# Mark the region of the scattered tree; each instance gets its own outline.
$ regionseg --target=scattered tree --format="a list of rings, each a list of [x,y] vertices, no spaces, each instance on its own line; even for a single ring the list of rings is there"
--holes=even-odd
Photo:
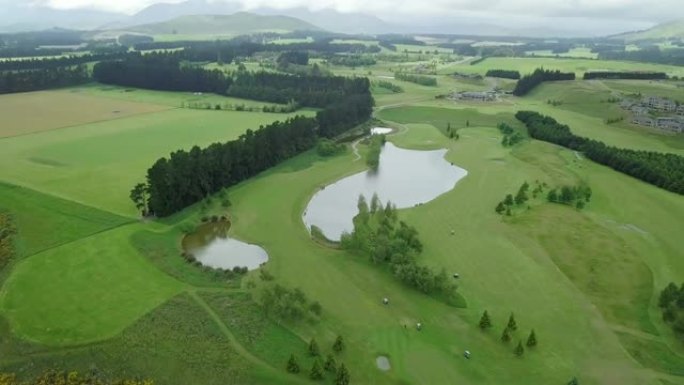
[[[300,372],[300,367],[294,354],[291,354],[287,364],[287,372],[295,374]]]
[[[507,326],[507,328],[513,331],[517,330],[517,324],[513,313],[511,313]]]
[[[309,375],[309,377],[313,380],[322,380],[323,378],[323,370],[322,372],[321,366],[318,359],[315,359]]]
[[[506,211],[506,207],[503,202],[499,202],[495,209],[496,213],[501,215],[502,214]]]
[[[339,368],[337,372],[335,383],[337,385],[348,385],[350,382],[350,377],[347,369],[343,362]]]
[[[533,347],[537,345],[537,341],[535,331],[533,330],[531,330],[531,332],[527,340],[526,345],[528,347]]]
[[[505,343],[508,343],[511,339],[509,328],[505,327],[507,328],[504,328],[501,338],[501,341]]]
[[[333,345],[333,350],[337,353],[341,353],[345,348],[344,342],[342,336],[340,336],[338,335]]]
[[[337,371],[337,365],[334,357],[332,354],[328,354],[326,360],[324,364],[324,367],[325,371],[333,373]]]
[[[514,350],[514,354],[519,357],[521,357],[524,353],[524,348],[522,342],[523,341],[519,341],[518,345],[516,346]]]
[[[310,355],[315,357],[320,355],[320,353],[318,345],[315,339],[313,337],[311,340],[308,348],[309,352]]]
[[[491,321],[488,312],[485,310],[481,317],[480,321],[479,322],[479,327],[483,330],[485,330],[491,328]]]

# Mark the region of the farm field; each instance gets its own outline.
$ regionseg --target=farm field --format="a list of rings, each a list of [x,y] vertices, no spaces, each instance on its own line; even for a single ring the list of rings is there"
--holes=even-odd
[[[484,74],[489,68],[530,72],[539,66],[582,73],[589,70],[657,70],[684,76],[682,67],[560,58],[490,58],[478,64],[438,61],[449,49],[426,60],[357,67],[327,66],[336,75],[369,77],[375,101],[374,124],[396,130],[385,139],[408,150],[446,150],[444,160],[469,172],[453,189],[431,201],[398,211],[398,218],[416,228],[424,250],[416,258],[418,265],[447,272],[467,306],[455,307],[401,283],[390,270],[367,258],[314,239],[301,219],[312,196],[334,182],[369,168],[364,159],[371,152],[365,140],[355,139],[336,154],[324,157],[314,148],[166,218],[142,218],[128,196],[155,160],[176,150],[234,140],[248,130],[299,114],[314,116],[313,108],[287,114],[182,108],[190,103],[264,105],[268,103],[204,94],[151,91],[93,84],[64,90],[0,96],[0,111],[6,119],[0,128],[0,174],[0,213],[8,212],[17,228],[15,255],[0,273],[0,371],[32,376],[56,367],[112,377],[152,378],[158,384],[334,384],[334,375],[325,371],[323,381],[310,380],[310,367],[330,353],[350,370],[351,384],[401,385],[406,384],[567,384],[575,376],[581,385],[684,385],[684,345],[666,324],[657,305],[660,291],[670,282],[680,283],[684,275],[684,198],[588,160],[583,154],[532,139],[514,113],[531,109],[555,118],[576,133],[618,147],[684,155],[684,137],[607,121],[624,113],[609,97],[637,93],[678,98],[678,81],[577,81],[545,83],[524,97],[502,95],[496,102],[457,101],[444,97],[454,92],[511,89],[513,81],[453,75],[457,73]],[[263,248],[270,258],[265,265],[244,275],[226,275],[189,263],[181,244],[185,235],[224,215],[230,222],[229,237]],[[546,202],[545,193],[513,208],[510,216],[496,214],[496,205],[526,182],[551,188],[587,184],[593,193],[584,209]],[[274,320],[260,303],[275,285],[297,289],[322,309],[319,319],[299,322]],[[395,70],[435,64],[437,84],[434,88],[392,78]],[[498,125],[505,122],[522,135],[521,143],[504,148]],[[517,358],[512,349],[534,330],[539,343]],[[508,343],[500,339],[511,313],[518,323]],[[295,354],[302,370],[295,374],[286,372],[289,357]],[[491,316],[492,328],[483,331],[478,325],[484,310]],[[375,359],[387,356],[392,368],[380,371]],[[376,85],[381,80],[403,88],[395,93]],[[322,358],[310,355],[310,340],[316,339]],[[398,50],[435,50],[434,46],[398,46]],[[333,342],[342,335],[346,348],[334,353]],[[234,70],[237,66],[211,64],[203,68]],[[246,62],[247,70],[259,70],[259,62]]]
[[[122,100],[115,103],[108,100],[93,98],[83,94],[76,89],[55,91],[47,91],[8,95],[0,95],[0,114],[3,118],[3,122],[0,128],[0,138],[24,135],[61,128],[84,124],[117,119],[166,110],[169,107],[146,103],[136,103],[126,100]]]
[[[537,68],[543,67],[547,69],[576,72],[580,79],[586,71],[659,71],[664,72],[672,76],[684,76],[684,68],[675,66],[657,64],[613,61],[604,61],[584,59],[558,58],[505,58],[493,57],[487,59],[480,63],[471,66],[457,65],[444,68],[439,72],[445,74],[455,71],[459,71],[471,73],[479,73],[483,75],[490,69],[498,69],[517,70],[522,74],[532,73]]]
[[[194,146],[205,146],[217,141],[228,141],[236,138],[248,129],[256,129],[260,126],[288,116],[283,114],[223,111],[204,111],[188,109],[163,110],[159,112],[107,121],[79,125],[55,131],[45,131],[40,134],[0,139],[2,162],[12,163],[14,167],[5,167],[0,170],[0,179],[113,212],[129,216],[135,214],[135,209],[129,204],[128,192],[133,185],[142,180],[145,172],[155,160],[179,148],[190,148]],[[157,94],[145,92],[145,99],[154,101],[171,99],[175,96],[161,97]],[[117,105],[120,101],[103,98],[100,102]]]

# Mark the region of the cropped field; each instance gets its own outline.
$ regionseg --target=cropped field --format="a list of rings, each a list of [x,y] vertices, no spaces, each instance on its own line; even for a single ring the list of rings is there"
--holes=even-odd
[[[114,101],[98,98],[83,94],[76,89],[68,89],[66,90],[37,92],[6,95],[0,95],[0,116],[2,116],[2,123],[0,127],[0,139],[19,135],[23,135],[100,121],[112,120],[142,114],[166,110],[169,107],[146,103],[134,103],[126,100]]]

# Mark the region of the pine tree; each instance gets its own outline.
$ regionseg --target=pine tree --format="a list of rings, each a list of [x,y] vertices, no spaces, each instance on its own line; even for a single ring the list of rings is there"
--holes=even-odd
[[[517,324],[513,313],[511,313],[507,326],[508,329],[510,329],[510,331],[516,331],[517,329]]]
[[[348,385],[350,381],[350,377],[347,369],[343,362],[339,368],[337,372],[335,383],[337,385]]]
[[[505,212],[506,208],[503,202],[498,202],[500,203],[496,206],[495,210],[497,214],[502,214]]]
[[[504,203],[507,206],[512,206],[514,203],[514,199],[512,195],[513,194],[507,194],[505,198]]]
[[[506,210],[506,216],[512,216],[512,212],[509,206]]]
[[[504,328],[501,338],[501,341],[505,343],[506,343],[510,342],[511,338],[509,329],[508,328]]]
[[[324,367],[325,371],[333,373],[337,371],[337,365],[334,357],[332,354],[328,354],[326,360],[324,364]]]
[[[570,381],[569,383],[568,381],[568,385],[579,385],[579,382],[577,378],[575,377],[573,377]]]
[[[533,347],[537,345],[537,341],[535,332],[532,330],[527,340],[526,345],[529,347]]]
[[[479,327],[483,330],[489,329],[492,325],[491,326],[491,321],[487,311],[485,310],[479,322]]]
[[[520,340],[518,344],[514,350],[514,354],[519,357],[521,357],[524,353],[524,348],[522,342]]]
[[[316,359],[311,369],[309,377],[313,380],[322,380],[323,378],[323,372],[322,370],[318,359]]]
[[[300,372],[300,368],[298,363],[294,354],[291,354],[287,364],[287,371],[290,373],[298,373]]]
[[[319,348],[315,339],[313,338],[312,338],[309,345],[309,352],[311,356],[318,356],[320,353]]]
[[[341,336],[338,336],[335,341],[333,345],[333,350],[337,353],[341,353],[344,349],[344,344],[343,340]]]

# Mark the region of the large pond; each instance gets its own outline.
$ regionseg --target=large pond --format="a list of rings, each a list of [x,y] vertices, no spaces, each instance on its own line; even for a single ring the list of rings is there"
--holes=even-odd
[[[182,244],[185,251],[190,254],[203,265],[217,269],[232,269],[236,267],[246,267],[250,270],[256,269],[268,261],[268,255],[265,250],[258,246],[249,244],[230,238],[227,234],[231,223],[223,221],[224,222],[209,223],[203,224],[194,232],[184,237]]]
[[[324,188],[315,194],[309,203],[303,217],[304,222],[309,229],[313,225],[321,229],[324,235],[331,240],[339,240],[342,234],[353,230],[353,217],[358,213],[357,204],[359,195],[364,195],[369,202],[375,192],[383,203],[390,201],[398,208],[407,208],[426,203],[451,190],[459,180],[467,175],[467,171],[451,164],[444,159],[447,150],[421,151],[401,149],[388,142],[382,150],[378,171],[368,171],[350,176]]]

